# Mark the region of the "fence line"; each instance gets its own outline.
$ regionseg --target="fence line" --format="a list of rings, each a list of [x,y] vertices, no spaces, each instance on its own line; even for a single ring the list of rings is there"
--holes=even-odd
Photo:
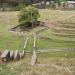
[[[48,49],[37,49],[37,52],[35,53],[42,53],[53,52],[66,51],[74,51],[75,49],[75,48],[59,48],[61,49],[57,48],[58,49],[54,48],[50,49],[52,48]],[[26,53],[32,53],[32,51],[26,51]]]

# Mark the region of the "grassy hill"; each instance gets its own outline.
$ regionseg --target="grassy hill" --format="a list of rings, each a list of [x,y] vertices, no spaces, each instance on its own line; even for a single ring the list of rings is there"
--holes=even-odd
[[[67,50],[70,48],[75,48],[75,12],[74,10],[72,11],[51,10],[52,9],[41,9],[40,11],[39,9],[40,15],[39,21],[44,21],[48,28],[49,29],[47,29],[43,31],[38,34],[37,33],[37,38],[36,43],[37,49],[42,50],[42,49],[46,51],[50,51],[51,52],[43,53],[38,53],[38,63],[36,65],[32,66],[30,64],[32,54],[26,54],[25,58],[19,61],[12,61],[8,63],[6,63],[0,64],[0,75],[75,75],[75,50]],[[24,35],[22,35],[16,32],[11,32],[10,29],[18,25],[18,16],[19,12],[0,12],[0,50],[7,50],[5,49],[14,50],[21,50],[23,49],[24,41]],[[31,51],[33,50],[32,45],[33,47],[33,37],[32,34],[29,38],[28,43],[27,50]],[[41,27],[37,27],[33,29],[32,29],[30,33],[37,31]],[[62,48],[67,48],[66,50],[62,50]]]
[[[74,31],[75,31],[74,25],[75,21],[74,23],[75,17],[74,19],[75,14],[74,13],[75,11],[67,11],[53,10],[43,9],[40,11],[39,9],[40,15],[39,21],[40,20],[46,22],[51,22],[49,21],[54,22],[60,21],[56,24],[56,26],[52,24],[48,23],[50,24],[47,23],[47,26],[48,24],[50,28],[49,29],[42,32],[38,35],[36,36],[38,37],[40,35],[45,37],[46,35],[46,38],[51,38],[49,39],[45,39],[37,38],[37,47],[40,48],[64,48],[62,47],[66,48],[75,47],[75,42],[73,41],[75,41],[74,37],[75,35]],[[15,33],[8,31],[15,26],[17,26],[19,24],[18,21],[18,16],[19,12],[0,12],[0,42],[1,46],[0,44],[0,49],[3,50],[7,49],[14,50],[18,49],[19,50],[23,49],[24,41],[24,37],[23,35],[19,35],[19,33]],[[27,48],[30,49],[32,48],[32,43],[33,45],[32,38],[29,39],[29,44]],[[37,28],[34,29],[34,30],[35,31]]]

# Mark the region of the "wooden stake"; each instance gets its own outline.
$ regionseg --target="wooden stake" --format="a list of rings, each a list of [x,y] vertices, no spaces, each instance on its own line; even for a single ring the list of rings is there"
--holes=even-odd
[[[24,47],[24,51],[26,49],[28,41],[28,34],[27,37],[25,41]]]
[[[35,44],[36,40],[36,36],[34,34],[34,39],[33,50],[34,48],[32,57],[31,61],[31,65],[35,65],[37,61],[36,49],[36,45]]]

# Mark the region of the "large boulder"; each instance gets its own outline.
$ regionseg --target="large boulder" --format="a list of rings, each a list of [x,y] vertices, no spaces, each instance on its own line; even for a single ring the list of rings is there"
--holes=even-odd
[[[20,54],[20,59],[24,58],[25,54],[25,51],[21,51]]]
[[[13,60],[14,58],[14,51],[10,51],[10,60]]]
[[[10,60],[10,52],[11,51],[7,50],[5,51],[1,54],[1,58],[3,62],[6,62]]]
[[[14,59],[15,59],[19,60],[20,58],[20,56],[19,51],[15,51],[14,54]]]

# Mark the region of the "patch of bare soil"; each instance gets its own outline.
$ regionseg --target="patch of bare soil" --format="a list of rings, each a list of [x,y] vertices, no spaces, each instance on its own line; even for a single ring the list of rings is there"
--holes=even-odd
[[[31,23],[30,25],[29,23],[28,25],[17,25],[17,26],[10,29],[10,31],[15,31],[13,32],[17,31],[21,32],[24,31],[28,31],[29,32],[32,28]],[[32,27],[35,28],[39,26],[46,26],[44,24],[46,23],[38,21],[36,24],[36,26]]]

